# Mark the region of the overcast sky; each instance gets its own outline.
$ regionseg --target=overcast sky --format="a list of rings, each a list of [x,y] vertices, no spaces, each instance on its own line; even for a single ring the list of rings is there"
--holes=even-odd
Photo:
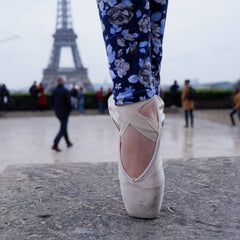
[[[240,5],[240,0],[170,0],[164,42],[164,49],[162,67],[162,84],[171,84],[175,78],[181,83],[185,78],[198,79],[201,83],[221,81],[229,81],[233,82],[240,78],[240,19],[239,15]],[[52,34],[55,32],[57,0],[0,0],[0,83],[4,83],[11,89],[25,88],[31,85],[34,80],[39,82],[42,78],[42,70],[47,67],[53,42]],[[88,68],[90,80],[94,83],[110,82],[101,30],[96,4],[96,0],[72,0],[73,27],[78,36],[77,43],[84,66]],[[69,64],[67,52],[62,52],[66,59],[61,58],[61,64]],[[17,34],[19,38],[5,42],[1,41]]]

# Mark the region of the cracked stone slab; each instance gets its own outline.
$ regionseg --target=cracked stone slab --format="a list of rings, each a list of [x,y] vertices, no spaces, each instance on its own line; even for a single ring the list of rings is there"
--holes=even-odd
[[[191,159],[187,161],[177,160],[168,161],[165,165],[166,185],[163,206],[158,218],[154,220],[146,220],[131,218],[126,214],[120,194],[116,163],[104,163],[92,164],[88,163],[68,164],[52,164],[17,166],[10,167],[0,174],[0,240],[77,240],[81,239],[92,240],[98,239],[111,240],[185,240],[189,239],[200,240],[214,239],[221,240],[238,240],[240,236],[240,187],[239,183],[240,169],[240,158],[231,158]]]

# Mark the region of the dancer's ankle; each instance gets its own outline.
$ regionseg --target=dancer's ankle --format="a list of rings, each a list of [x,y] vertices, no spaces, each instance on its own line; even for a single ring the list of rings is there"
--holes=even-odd
[[[133,178],[136,178],[140,176],[148,166],[152,158],[155,148],[156,143],[152,141],[148,138],[143,135],[133,127],[130,124],[121,138],[121,159],[123,167],[128,175]],[[143,106],[138,112],[145,117],[158,121],[158,116],[157,109],[155,101],[150,101]]]

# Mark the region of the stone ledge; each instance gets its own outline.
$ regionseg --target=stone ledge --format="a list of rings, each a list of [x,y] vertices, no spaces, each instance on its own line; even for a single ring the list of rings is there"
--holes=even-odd
[[[117,163],[108,163],[90,164],[86,163],[53,165],[49,164],[39,165],[15,166],[7,168],[0,176],[0,240],[66,240],[93,239],[116,240],[185,240],[189,239],[200,240],[212,239],[223,240],[235,240],[240,238],[240,222],[239,218],[240,206],[240,187],[239,183],[240,169],[240,158],[212,158],[210,159],[193,159],[186,161],[174,160],[168,161],[165,165],[166,184],[164,202],[159,218],[152,220],[145,220],[130,218],[126,213],[121,198],[117,176]]]

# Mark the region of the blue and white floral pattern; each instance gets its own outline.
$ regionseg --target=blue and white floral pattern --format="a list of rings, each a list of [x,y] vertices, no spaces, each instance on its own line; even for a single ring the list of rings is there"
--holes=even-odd
[[[160,69],[162,57],[162,44],[166,19],[168,0],[97,0],[102,26],[103,33],[109,65],[110,73],[113,83],[113,94],[116,105],[122,105],[141,101],[152,97],[160,92]]]

